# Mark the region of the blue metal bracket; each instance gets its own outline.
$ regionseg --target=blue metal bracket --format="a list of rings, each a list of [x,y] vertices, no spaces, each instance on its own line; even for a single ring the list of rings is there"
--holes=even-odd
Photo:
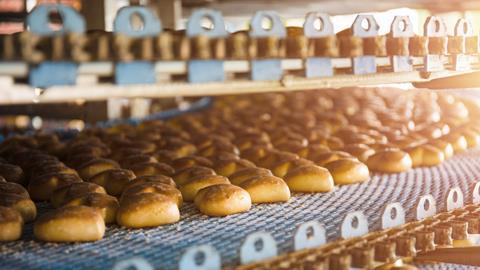
[[[424,36],[431,37],[442,37],[446,35],[446,27],[443,20],[441,18],[433,16],[429,16],[424,25]],[[442,55],[435,55],[429,54],[424,57],[424,71],[430,72],[435,71],[443,70],[444,66],[442,60]]]
[[[161,22],[151,10],[142,6],[129,6],[122,8],[118,11],[114,21],[114,30],[115,34],[121,34],[130,37],[138,38],[143,37],[150,37],[157,36],[162,30]],[[156,77],[154,63],[149,61],[132,61],[130,62],[119,62],[115,64],[115,82],[120,85],[141,84],[152,84],[156,82]],[[141,19],[144,26],[140,29],[134,29],[130,19],[137,14]]]
[[[409,17],[407,16],[395,16],[391,26],[391,37],[396,38],[408,38],[414,36],[413,25]],[[413,71],[412,60],[410,56],[397,55],[393,55],[391,58],[391,62],[392,68],[394,72],[406,72]]]
[[[40,36],[50,36],[63,35],[67,33],[85,33],[85,22],[83,18],[77,11],[70,7],[60,4],[46,4],[35,7],[27,17],[26,24],[30,32]],[[30,67],[29,76],[29,84],[35,87],[44,88],[57,85],[74,85],[76,81],[78,67],[77,63],[70,61],[46,61],[37,65]],[[62,19],[62,26],[59,30],[54,30],[49,27],[49,14],[53,12],[58,12]]]
[[[281,19],[277,13],[273,11],[257,11],[251,20],[250,31],[250,36],[254,38],[273,36],[284,38],[286,37],[286,30]],[[251,66],[251,79],[255,81],[268,80],[280,80],[283,75],[283,71],[280,59],[264,59],[262,60],[252,60],[250,64]],[[265,21],[270,22],[270,27],[265,27],[261,24]]]
[[[188,21],[186,31],[187,36],[192,37],[203,35],[212,38],[222,38],[227,36],[227,32],[225,28],[225,25],[222,14],[218,11],[207,9],[199,9],[194,11]],[[205,60],[193,59],[188,62],[188,81],[195,83],[222,81],[225,79],[224,64],[224,60]],[[212,27],[206,29],[202,24],[202,20],[210,21]]]
[[[470,62],[470,56],[463,53],[461,54],[455,54],[450,56],[453,67],[454,70],[459,71],[464,71],[469,70],[471,69]],[[465,19],[459,19],[456,24],[455,27],[454,35],[457,36],[465,37],[469,37],[473,36],[473,29],[472,25],[470,21]],[[463,51],[465,51],[465,41],[463,41]]]
[[[352,35],[363,38],[378,36],[379,27],[373,15],[358,15],[353,23],[352,28]],[[376,73],[376,63],[375,61],[376,57],[368,55],[364,56],[356,57],[352,58],[352,63],[353,73],[357,75],[360,74],[365,74]],[[368,26],[365,28],[361,25],[365,20]]]
[[[318,38],[330,36],[334,35],[333,25],[328,14],[312,12],[307,14],[304,24],[304,36],[308,38]],[[304,62],[305,72],[305,76],[308,78],[323,77],[334,76],[334,71],[330,57],[308,57]],[[317,20],[319,23],[319,29],[314,25]]]

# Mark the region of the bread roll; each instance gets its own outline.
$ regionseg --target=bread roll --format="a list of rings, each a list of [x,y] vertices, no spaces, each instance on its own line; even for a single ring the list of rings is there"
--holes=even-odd
[[[13,241],[17,240],[21,237],[23,228],[23,222],[22,217],[19,212],[12,208],[0,206],[0,242]]]
[[[443,152],[439,149],[433,146],[429,145],[423,145],[422,147],[423,151],[422,162],[422,166],[435,166],[440,164],[445,160],[445,156]]]
[[[393,148],[382,150],[369,157],[367,161],[368,168],[373,171],[388,173],[398,173],[402,172],[407,171],[412,168],[412,160],[410,156],[405,152],[399,149]]]
[[[97,209],[101,215],[104,220],[106,224],[114,223],[116,220],[116,215],[119,205],[118,200],[114,197],[106,194],[100,193],[88,193],[73,199],[67,202],[64,206],[77,206],[82,205],[91,207]]]
[[[468,148],[473,148],[479,145],[480,145],[480,134],[476,132],[473,130],[465,130],[460,133],[466,138]]]
[[[30,198],[20,195],[4,193],[5,194],[0,194],[0,206],[9,207],[14,209],[18,211],[22,216],[24,222],[28,222],[32,221],[36,218],[37,212],[36,206],[34,202]]]
[[[131,155],[121,158],[119,163],[120,163],[121,166],[124,167],[128,168],[130,166],[141,163],[145,163],[154,162],[152,163],[158,162],[156,158],[154,156],[145,154],[133,154],[135,155]]]
[[[247,160],[243,159],[229,159],[227,160],[221,160],[217,161],[214,165],[214,169],[217,174],[227,177],[242,169],[251,167],[255,167],[255,164]]]
[[[120,168],[119,164],[112,160],[99,158],[99,159],[92,160],[82,165],[78,168],[78,172],[81,178],[84,179],[89,179],[95,175],[107,170]]]
[[[264,203],[285,202],[290,199],[290,192],[289,188],[283,179],[274,176],[268,175],[262,175],[258,176],[255,176],[242,182],[239,186],[247,191],[250,195],[251,199],[253,203]]]
[[[184,201],[193,201],[198,191],[204,188],[212,185],[221,184],[230,184],[229,180],[226,177],[218,175],[200,175],[189,179],[187,183],[181,184],[179,188],[182,194]]]
[[[335,184],[340,185],[354,184],[366,181],[369,179],[369,170],[367,166],[363,163],[355,159],[348,159],[339,159],[326,164],[325,163],[325,168],[329,171],[333,178]]]
[[[340,159],[348,158],[352,158],[352,155],[348,154],[350,153],[339,151],[330,151],[332,152],[323,153],[316,156],[312,158],[312,161],[321,166],[330,162]]]
[[[28,191],[31,198],[35,201],[42,201],[49,200],[55,190],[62,187],[73,183],[83,181],[77,175],[60,173],[52,173],[36,177],[31,179],[28,186]]]
[[[126,186],[129,182],[135,178],[135,174],[132,171],[123,169],[111,169],[102,172],[90,178],[88,181],[104,187],[107,193],[114,196],[118,196],[121,195]]]
[[[235,185],[239,185],[246,180],[257,177],[264,176],[273,176],[272,172],[269,170],[264,168],[254,167],[248,167],[250,168],[246,168],[239,170],[230,176],[229,177],[230,182]]]
[[[105,231],[105,223],[100,213],[96,209],[85,206],[66,206],[49,212],[41,216],[34,224],[34,234],[36,239],[48,242],[83,242],[96,241],[103,238]]]
[[[360,161],[365,163],[369,156],[373,155],[376,151],[369,147],[365,144],[349,144],[342,148],[342,151],[350,154],[355,157]]]
[[[158,183],[154,183],[150,182],[150,183],[137,184],[125,190],[122,195],[122,199],[124,197],[131,196],[132,194],[145,193],[158,193],[166,196],[173,200],[180,208],[183,202],[182,194],[179,190],[172,186],[167,184]]]
[[[56,190],[52,195],[50,201],[53,206],[57,208],[64,205],[64,204],[73,199],[84,195],[88,193],[101,193],[106,194],[105,189],[101,186],[94,183],[86,182],[80,182],[76,183],[72,183],[68,185],[62,187]]]
[[[129,228],[138,228],[153,227],[177,222],[180,218],[180,213],[177,204],[167,196],[157,193],[139,193],[124,197],[120,202],[120,206],[117,213],[117,223],[122,226]]]
[[[412,162],[412,166],[413,168],[417,167],[422,166],[423,162],[423,158],[424,148],[422,145],[417,145],[419,146],[413,146],[403,149],[406,153],[408,153],[411,158]]]
[[[133,165],[128,168],[133,171],[136,176],[155,175],[159,174],[160,175],[165,175],[170,176],[174,174],[175,172],[173,168],[169,165],[164,163],[158,163],[160,162],[155,163],[149,162],[151,163],[142,163]]]
[[[3,194],[12,194],[20,196],[24,198],[30,198],[30,197],[27,191],[24,187],[19,184],[12,182],[1,182],[0,180],[0,196]]]
[[[195,197],[195,201],[194,202],[197,208],[204,214],[210,216],[225,216],[245,212],[251,208],[251,199],[249,193],[240,187],[229,184],[219,184],[215,185],[212,185],[199,190]]]
[[[202,166],[198,166],[196,165],[191,167],[181,170],[177,172],[173,175],[173,178],[177,185],[182,185],[189,181],[189,179],[193,178],[197,176],[206,175],[216,175],[215,171],[213,169]]]
[[[124,190],[136,185],[146,183],[157,183],[166,184],[176,188],[176,184],[172,178],[167,176],[161,175],[149,175],[147,176],[142,176],[138,177],[127,183]]]
[[[294,169],[290,171],[285,175],[284,179],[291,191],[296,192],[328,192],[333,190],[334,186],[334,182],[332,177],[328,170],[322,167],[314,165],[306,165],[308,166],[299,167]]]
[[[176,171],[185,169],[196,165],[200,166],[211,167],[213,166],[212,162],[208,159],[204,157],[198,156],[184,156],[186,157],[179,158],[172,161],[171,164],[172,166]]]
[[[444,139],[452,145],[455,154],[456,153],[460,153],[465,151],[468,147],[468,143],[466,139],[463,135],[451,133],[449,135],[442,137]]]
[[[442,140],[433,140],[435,141],[431,141],[427,144],[434,146],[435,147],[444,153],[445,159],[451,158],[454,154],[454,150],[452,144],[446,141]]]
[[[0,176],[3,176],[8,182],[12,182],[17,183],[22,185],[26,184],[26,181],[22,168],[18,166],[12,164],[0,163]]]

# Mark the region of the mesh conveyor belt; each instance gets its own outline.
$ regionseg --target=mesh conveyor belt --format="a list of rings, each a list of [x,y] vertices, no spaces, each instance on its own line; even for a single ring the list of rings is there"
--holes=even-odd
[[[471,200],[470,190],[472,183],[477,180],[480,169],[480,148],[454,157],[440,166],[429,168],[419,168],[405,173],[393,175],[374,175],[368,183],[339,187],[334,192],[323,194],[295,195],[288,204],[257,205],[248,213],[221,218],[208,218],[200,214],[192,204],[186,204],[181,208],[182,218],[179,223],[153,229],[137,230],[124,230],[114,226],[109,228],[104,239],[95,243],[67,244],[40,243],[33,240],[32,225],[27,225],[23,240],[0,245],[0,269],[110,269],[116,260],[139,256],[145,257],[154,267],[161,269],[175,269],[181,253],[190,245],[211,243],[221,254],[224,265],[238,262],[237,251],[246,234],[261,230],[269,231],[277,241],[280,253],[292,250],[292,238],[296,225],[313,219],[320,220],[326,227],[329,240],[338,237],[338,228],[343,216],[348,212],[362,209],[369,218],[371,231],[379,228],[378,218],[385,203],[399,201],[405,206],[409,220],[413,217],[413,206],[419,196],[430,193],[436,198],[439,210],[445,210],[444,201],[447,191],[450,187],[459,186],[464,193],[466,203]],[[40,213],[45,211],[45,206],[40,206]]]

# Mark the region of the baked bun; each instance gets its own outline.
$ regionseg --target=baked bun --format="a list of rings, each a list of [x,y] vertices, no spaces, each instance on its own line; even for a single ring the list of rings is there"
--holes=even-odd
[[[158,162],[156,158],[152,155],[142,154],[135,154],[131,155],[121,158],[119,163],[120,163],[121,166],[127,168],[133,165],[141,163],[147,163],[151,162],[155,163]]]
[[[172,178],[167,176],[161,175],[148,175],[146,176],[141,176],[136,178],[132,180],[127,183],[124,190],[128,189],[133,186],[140,184],[147,183],[157,183],[166,184],[176,188],[176,184]]]
[[[153,227],[177,222],[180,218],[180,213],[177,205],[170,197],[157,193],[139,193],[123,197],[120,202],[120,206],[117,213],[117,223],[122,226],[129,228],[138,228]]]
[[[435,147],[444,153],[445,159],[451,158],[454,154],[454,150],[452,144],[446,141],[442,140],[436,140],[428,142],[428,145],[431,145]]]
[[[16,210],[21,214],[24,221],[27,222],[33,221],[36,217],[37,213],[37,209],[35,203],[29,198],[24,196],[13,194],[3,193],[5,194],[0,194],[0,206],[8,207],[12,208]]]
[[[249,193],[240,187],[229,184],[219,184],[206,187],[202,189],[196,194],[194,202],[197,208],[204,214],[210,216],[225,216],[248,211],[251,207],[251,199]]]
[[[365,164],[361,162],[356,159],[350,159],[339,159],[326,164],[325,163],[325,168],[329,171],[333,178],[335,184],[340,185],[353,184],[363,182],[369,180],[369,169]]]
[[[239,170],[228,177],[231,183],[235,185],[239,185],[246,180],[257,177],[262,176],[273,176],[272,172],[269,170],[264,168],[254,167],[250,167]]]
[[[21,167],[15,165],[4,163],[0,163],[0,176],[3,176],[8,182],[12,182],[24,185],[26,184],[26,180],[24,174],[24,173]]]
[[[91,207],[97,209],[101,215],[104,220],[106,224],[114,223],[116,219],[116,215],[119,205],[118,200],[114,197],[106,194],[100,193],[88,193],[73,199],[67,202],[64,206],[77,206],[82,205]]]
[[[463,135],[450,133],[450,134],[441,138],[445,139],[447,142],[451,143],[454,151],[454,153],[460,153],[464,151],[468,148],[468,143],[466,139]]]
[[[134,179],[136,175],[132,171],[123,169],[111,169],[102,172],[88,179],[88,181],[104,187],[107,193],[114,196],[118,196],[121,195],[124,189],[130,181]]]
[[[12,194],[20,196],[24,198],[30,198],[29,194],[25,188],[19,184],[12,182],[1,182],[0,180],[0,196],[3,194]]]
[[[17,240],[21,237],[23,228],[23,222],[21,214],[13,208],[0,206],[0,242],[13,241]]]
[[[422,166],[435,166],[440,164],[445,160],[445,156],[443,152],[439,149],[433,146],[429,145],[423,145],[422,148],[423,152],[422,157]]]
[[[327,169],[314,165],[306,165],[308,166],[299,167],[294,169],[290,171],[285,175],[284,179],[291,191],[296,192],[328,192],[334,189],[334,182],[332,176]]]
[[[319,154],[312,158],[312,161],[321,166],[328,163],[339,159],[352,158],[352,154],[351,156],[349,153],[341,151],[330,151],[332,152],[328,152],[320,154]]]
[[[69,184],[74,183],[83,182],[78,175],[71,174],[57,173],[52,173],[32,178],[28,185],[28,190],[29,194],[34,201],[44,201],[50,199],[54,191]]]
[[[221,184],[230,184],[229,180],[226,177],[218,175],[200,175],[190,179],[185,183],[179,186],[179,188],[182,194],[184,201],[193,201],[198,191],[204,188],[212,185]]]
[[[255,167],[255,164],[247,160],[243,159],[229,159],[225,160],[218,160],[214,165],[214,169],[217,174],[227,177],[242,169],[251,167]]]
[[[394,148],[390,148],[382,151],[379,151],[373,155],[368,158],[367,162],[368,168],[373,171],[388,173],[398,173],[407,171],[412,168],[412,160],[410,156],[405,152],[399,149]]]
[[[358,160],[362,162],[366,162],[367,159],[368,161],[368,157],[374,154],[376,150],[374,150],[367,145],[365,144],[347,144],[349,145],[345,145],[342,149],[343,152],[346,152],[357,158]]]
[[[174,174],[175,170],[169,165],[164,163],[154,162],[150,162],[148,163],[141,163],[133,165],[129,167],[134,173],[137,176],[153,175],[157,175],[157,174],[170,176]]]
[[[49,212],[41,216],[34,224],[34,234],[36,239],[48,242],[83,242],[96,241],[103,238],[105,231],[105,223],[99,211],[93,208],[85,206],[67,206]]]
[[[134,194],[143,193],[158,193],[166,196],[173,200],[180,208],[183,202],[182,193],[176,188],[172,186],[167,184],[157,183],[150,182],[150,183],[137,184],[125,190],[122,195],[122,198],[130,196]]]
[[[171,162],[171,166],[177,171],[185,169],[194,166],[199,166],[212,167],[213,163],[208,159],[204,157],[198,156],[184,156],[186,157],[178,158],[176,159]]]
[[[204,175],[216,175],[215,171],[212,169],[207,167],[194,165],[196,166],[194,166],[178,171],[172,177],[176,183],[178,185],[182,185],[189,181],[189,179],[199,176]]]
[[[78,172],[81,178],[84,179],[89,179],[95,175],[107,170],[120,168],[119,164],[116,162],[112,160],[108,159],[107,159],[100,158],[89,161],[78,168]]]
[[[105,189],[101,186],[94,183],[86,182],[80,182],[76,183],[72,183],[56,190],[51,197],[50,201],[53,206],[57,208],[62,206],[69,201],[73,199],[84,195],[88,193],[101,193],[106,194]]]
[[[259,176],[255,176],[242,182],[239,186],[245,189],[250,195],[252,203],[264,203],[285,202],[290,199],[290,190],[284,180],[278,177],[269,175],[261,175]]]

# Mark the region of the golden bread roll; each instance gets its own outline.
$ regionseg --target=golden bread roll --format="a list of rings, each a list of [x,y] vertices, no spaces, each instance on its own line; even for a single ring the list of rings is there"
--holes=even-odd
[[[195,166],[190,167],[179,171],[175,173],[172,177],[176,183],[178,185],[182,185],[187,182],[192,178],[202,175],[216,175],[215,171],[213,169],[202,166],[195,165]]]
[[[254,146],[241,152],[242,159],[243,158],[249,160],[254,163],[257,164],[259,163],[261,159],[262,159],[266,156],[268,152],[268,148],[263,146]]]
[[[151,163],[142,163],[133,165],[129,167],[134,173],[136,176],[155,175],[159,174],[160,175],[165,175],[170,176],[174,174],[175,172],[173,168],[169,165],[164,163],[160,163],[158,162],[154,163],[150,162]]]
[[[105,223],[100,213],[96,209],[85,206],[66,206],[49,212],[41,216],[34,224],[34,234],[36,239],[47,242],[83,242],[96,241],[103,238],[105,231]]]
[[[349,144],[342,148],[342,151],[350,154],[355,157],[362,162],[366,162],[369,156],[373,155],[376,151],[374,150],[367,145],[365,144]]]
[[[251,167],[255,167],[255,164],[247,160],[243,159],[228,159],[226,160],[219,160],[215,163],[214,168],[215,172],[220,175],[227,177],[242,169]]]
[[[111,169],[102,172],[88,179],[88,182],[94,183],[103,187],[104,187],[107,193],[114,196],[118,196],[121,195],[124,189],[129,182],[135,178],[135,174],[132,171],[123,169]]]
[[[150,182],[150,183],[137,184],[125,190],[122,195],[122,199],[124,197],[131,196],[132,194],[145,193],[158,193],[166,196],[170,198],[180,207],[183,202],[182,193],[176,188],[170,185],[166,184],[158,183],[154,183]]]
[[[479,145],[480,145],[480,134],[476,132],[473,130],[465,130],[460,133],[465,137],[465,138],[467,142],[468,148],[473,148]]]
[[[332,151],[330,152],[322,153],[317,155],[310,160],[314,161],[317,164],[321,166],[323,166],[323,165],[336,160],[346,158],[352,158],[353,156],[346,152],[340,151]]]
[[[140,184],[147,183],[157,183],[166,184],[176,188],[176,184],[172,178],[167,176],[161,175],[148,175],[146,176],[141,176],[134,179],[127,183],[127,184],[124,189],[124,190],[128,189],[133,186]]]
[[[445,156],[443,152],[439,149],[433,146],[429,145],[423,145],[422,148],[423,152],[422,159],[422,166],[435,166],[440,164],[445,160]]]
[[[29,194],[25,188],[21,185],[13,182],[1,182],[0,180],[0,196],[3,194],[12,194],[20,196],[24,198],[30,198]]]
[[[346,158],[348,159],[339,159],[325,164],[325,168],[329,171],[333,178],[335,184],[340,185],[352,184],[359,183],[369,180],[369,170],[367,166],[363,163],[355,159]]]
[[[273,166],[272,171],[274,175],[281,178],[285,176],[288,172],[289,171],[298,167],[304,166],[307,165],[315,165],[312,161],[302,158],[297,159],[284,161],[280,161],[275,165]]]
[[[327,169],[314,165],[306,165],[308,166],[299,167],[294,169],[290,171],[285,175],[284,179],[291,191],[296,192],[328,192],[334,189],[334,182],[332,176]]]
[[[251,199],[249,193],[240,187],[229,184],[219,184],[215,185],[212,185],[199,190],[195,197],[194,202],[199,211],[208,216],[225,216],[245,212],[251,209]]]
[[[71,167],[77,169],[82,165],[93,160],[98,158],[99,157],[91,154],[83,154],[79,153],[81,154],[76,154],[69,157],[68,158],[66,161],[67,164]]]
[[[161,149],[163,150],[159,150],[154,153],[153,152],[153,156],[157,159],[158,162],[170,164],[171,162],[180,157],[174,152],[169,150]]]
[[[411,158],[412,162],[412,166],[413,168],[418,167],[423,165],[423,157],[424,149],[423,145],[419,145],[417,146],[413,146],[403,149],[406,153],[408,153]]]
[[[98,159],[92,160],[82,165],[78,168],[78,172],[81,178],[84,179],[89,179],[95,175],[107,170],[120,168],[119,164],[112,160],[99,158]]]
[[[198,156],[187,156],[180,158],[176,159],[171,162],[171,166],[176,170],[174,171],[182,170],[196,165],[200,166],[211,167],[213,166],[212,162],[208,159],[204,157]]]
[[[265,168],[271,168],[278,162],[282,160],[292,160],[301,158],[297,155],[292,153],[282,151],[274,150],[270,150],[258,163],[259,166]]]
[[[412,160],[410,156],[405,152],[399,149],[394,148],[390,148],[382,151],[378,151],[367,160],[367,165],[370,170],[379,172],[390,173],[396,173],[403,172],[407,171],[412,168]]]
[[[52,205],[57,208],[62,206],[69,201],[73,199],[84,195],[88,193],[101,193],[106,194],[105,189],[101,186],[94,183],[86,182],[79,182],[77,183],[72,183],[55,190],[50,199]]]
[[[250,179],[251,178],[262,176],[273,176],[272,172],[269,170],[264,168],[254,167],[248,167],[250,168],[246,168],[239,170],[230,176],[229,177],[230,182],[235,185],[239,185],[246,180]]]
[[[22,185],[26,184],[26,180],[24,174],[24,173],[21,167],[11,164],[4,163],[0,163],[0,176],[3,176],[8,182],[12,182],[17,183]]]
[[[225,177],[220,175],[202,175],[191,178],[185,183],[179,186],[179,190],[181,191],[182,195],[184,201],[193,201],[198,191],[204,188],[212,185],[221,184],[230,184],[229,180]]]
[[[456,153],[460,153],[464,151],[468,148],[468,143],[466,139],[463,135],[457,134],[452,134],[452,133],[448,135],[441,138],[444,139],[452,145],[455,154]]]
[[[106,224],[114,223],[116,220],[116,215],[119,205],[118,200],[114,197],[106,194],[100,193],[88,193],[73,199],[67,202],[64,206],[77,206],[82,205],[91,207],[97,209],[101,215],[104,220]]]
[[[283,179],[275,176],[267,175],[261,175],[259,176],[255,176],[242,182],[239,186],[247,191],[250,195],[252,203],[264,203],[285,202],[290,199],[290,191],[288,186]]]
[[[21,214],[13,208],[0,206],[0,242],[13,241],[17,240],[21,237],[23,228],[23,220]]]
[[[454,154],[454,150],[452,144],[446,141],[442,140],[436,140],[428,142],[428,145],[431,145],[435,147],[444,153],[445,159],[451,158]]]
[[[154,162],[158,162],[158,161],[153,155],[143,154],[132,154],[134,155],[129,155],[120,159],[119,164],[123,167],[127,167],[135,164],[142,163]]]
[[[49,200],[55,190],[64,186],[71,184],[71,183],[82,182],[79,176],[72,174],[56,173],[52,173],[32,178],[29,183],[27,188],[30,196],[34,201],[42,201]]]
[[[117,223],[122,226],[129,228],[138,228],[153,227],[177,222],[180,218],[180,213],[177,205],[170,197],[157,193],[140,193],[125,197],[124,196],[120,202],[120,206],[117,213]]]
[[[0,206],[10,207],[18,211],[22,216],[24,222],[28,222],[33,221],[36,217],[37,213],[37,209],[35,203],[29,198],[24,196],[13,194],[9,194],[5,193],[0,195]]]

